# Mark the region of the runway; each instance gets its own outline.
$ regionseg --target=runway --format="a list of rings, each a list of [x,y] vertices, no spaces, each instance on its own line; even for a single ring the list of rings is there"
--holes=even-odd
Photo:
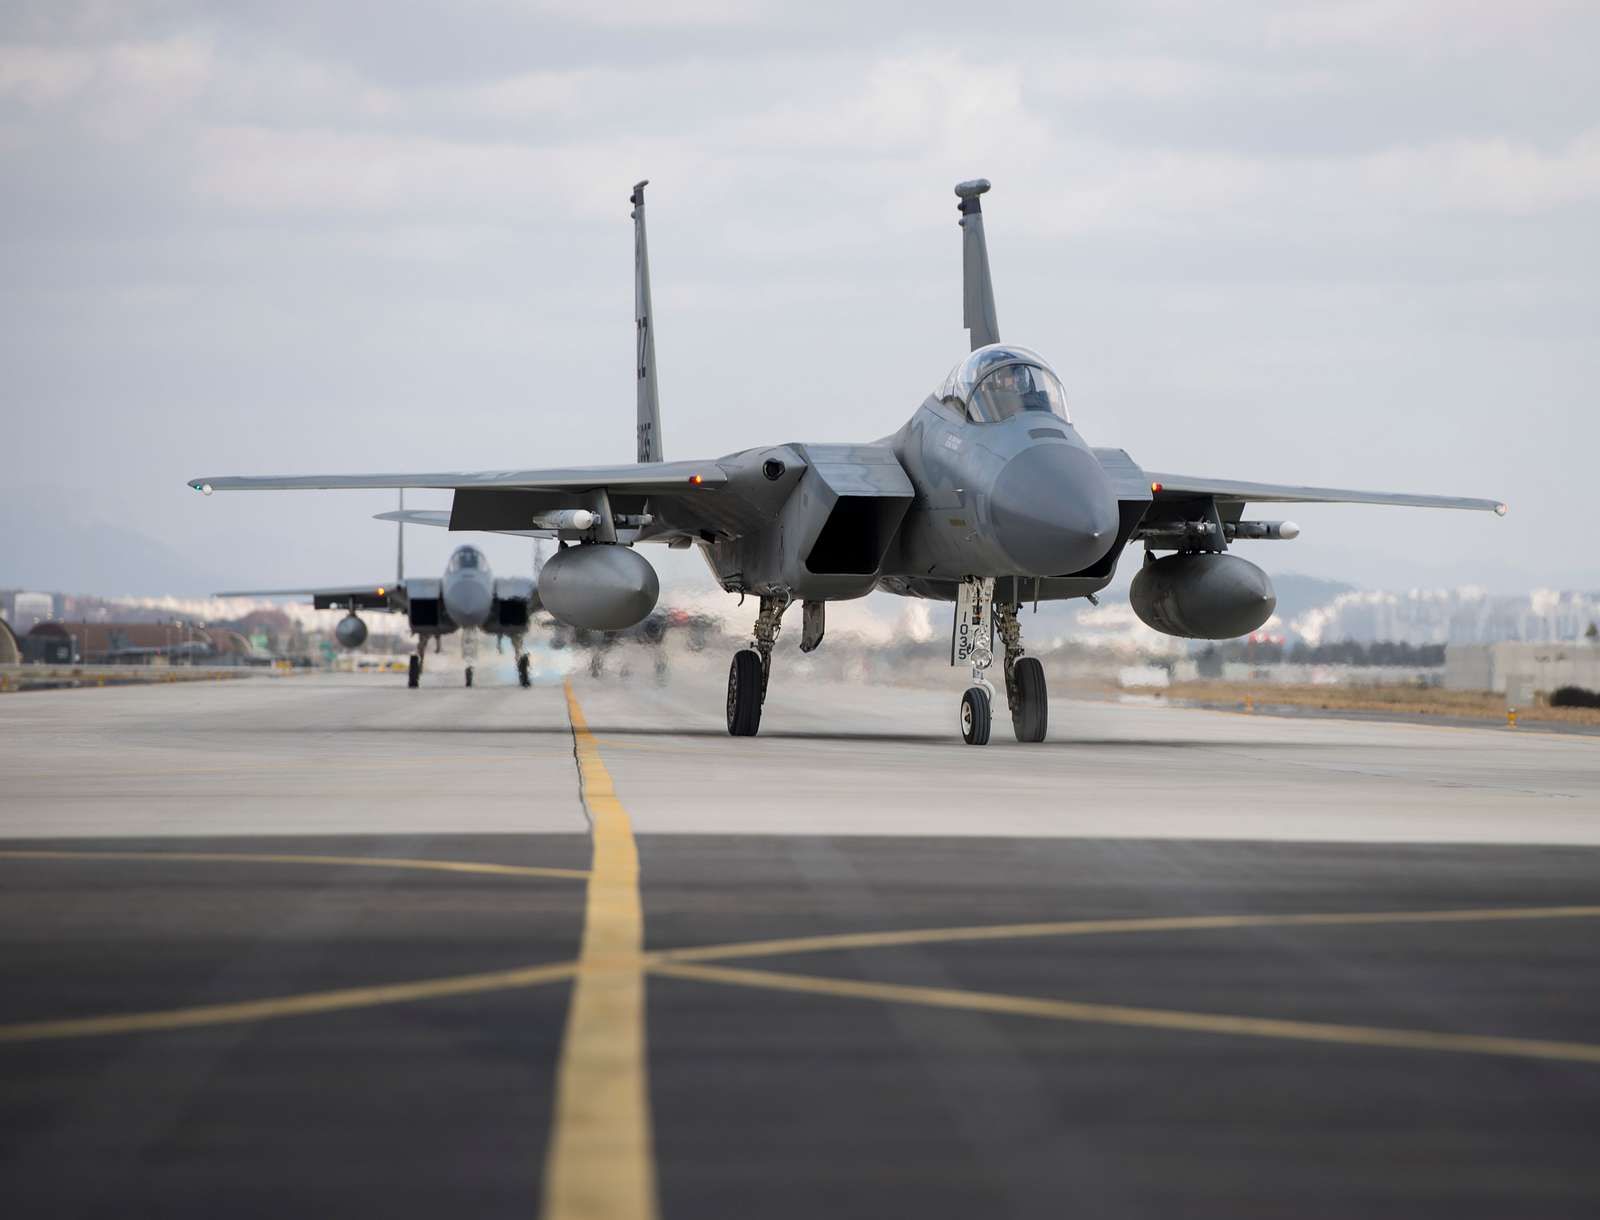
[[[957,691],[814,684],[776,674],[760,738],[725,736],[720,673],[676,670],[670,683],[600,681],[406,690],[391,677],[343,676],[28,694],[0,697],[0,1185],[14,1215],[388,1214],[611,1215],[1581,1216],[1600,1206],[1592,1133],[1600,1123],[1600,742],[1537,732],[1268,717],[1056,699],[1045,744],[1019,746],[1001,719],[988,749],[962,747],[954,729]]]

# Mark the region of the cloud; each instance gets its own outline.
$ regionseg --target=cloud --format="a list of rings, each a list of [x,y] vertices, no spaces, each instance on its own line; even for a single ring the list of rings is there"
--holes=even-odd
[[[178,116],[204,92],[212,77],[216,60],[210,42],[199,37],[179,36],[163,40],[118,43],[88,48],[0,45],[0,97],[13,96],[35,110],[72,109],[80,122],[99,137],[124,142],[136,139],[158,124]]]

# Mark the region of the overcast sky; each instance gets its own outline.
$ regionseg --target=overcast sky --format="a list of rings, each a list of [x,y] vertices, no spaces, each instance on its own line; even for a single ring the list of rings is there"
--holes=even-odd
[[[1248,550],[1262,565],[1389,587],[1429,584],[1600,586],[1591,486],[1599,459],[1600,5],[1523,0],[1004,4],[456,0],[376,6],[297,0],[226,4],[9,0],[0,11],[0,367],[4,367],[0,584],[45,582],[112,594],[132,582],[108,560],[153,540],[195,560],[188,581],[279,585],[388,576],[393,529],[367,519],[390,499],[363,493],[192,494],[183,479],[202,474],[495,468],[628,461],[633,447],[630,184],[648,176],[665,449],[669,458],[709,457],[759,443],[872,439],[892,432],[964,352],[954,182],[982,174],[995,182],[985,207],[1002,334],[1054,361],[1089,443],[1124,447],[1147,468],[1225,477],[1504,497],[1510,517],[1331,507],[1296,511],[1303,539]],[[441,565],[451,537],[414,529],[413,570]],[[524,544],[492,545],[497,568],[527,568]]]

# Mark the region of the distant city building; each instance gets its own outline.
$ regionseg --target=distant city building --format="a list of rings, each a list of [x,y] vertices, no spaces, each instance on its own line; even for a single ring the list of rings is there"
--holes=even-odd
[[[54,598],[50,593],[18,592],[12,598],[11,624],[18,633],[24,635],[28,633],[35,624],[50,620],[54,615]]]
[[[1362,642],[1385,641],[1418,644],[1486,644],[1500,642],[1552,643],[1582,639],[1591,622],[1600,619],[1600,594],[1539,589],[1527,595],[1493,595],[1471,587],[1453,590],[1415,590],[1401,593],[1357,591],[1340,594],[1327,604],[1302,614],[1289,625],[1292,632],[1312,644],[1350,640]]]

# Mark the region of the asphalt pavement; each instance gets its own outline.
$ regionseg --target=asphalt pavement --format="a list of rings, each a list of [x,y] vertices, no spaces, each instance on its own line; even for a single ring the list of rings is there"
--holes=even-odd
[[[1056,701],[1049,742],[1023,747],[1002,720],[988,749],[962,747],[955,730],[957,690],[861,688],[775,676],[761,737],[734,741],[723,732],[720,673],[685,661],[665,680],[554,680],[524,691],[487,666],[474,689],[354,675],[0,696],[0,1190],[8,1216],[373,1214],[761,1216],[1590,1216],[1600,1209],[1600,966],[1600,744],[1582,737]]]

